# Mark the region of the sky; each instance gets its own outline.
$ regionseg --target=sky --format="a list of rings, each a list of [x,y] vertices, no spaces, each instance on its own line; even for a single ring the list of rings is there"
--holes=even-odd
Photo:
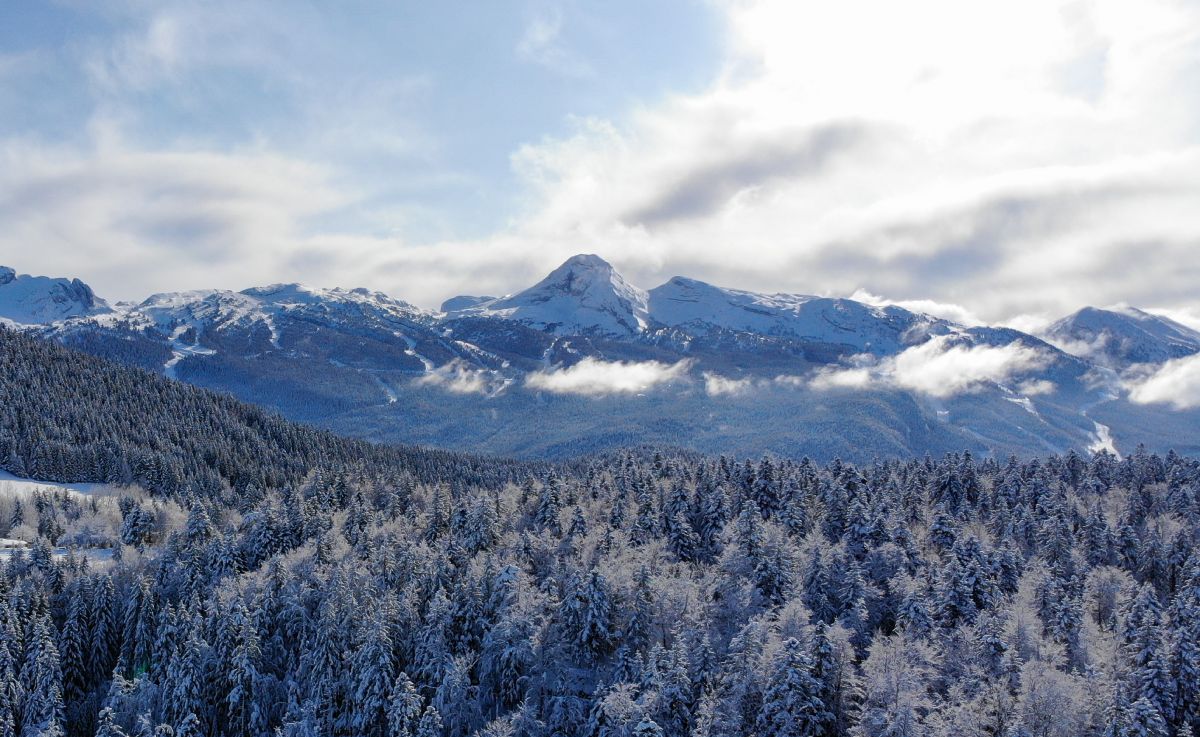
[[[909,306],[967,322],[1004,323],[1031,330],[1084,305],[1134,304],[1200,323],[1200,0],[1051,0],[798,3],[790,0],[535,1],[442,3],[280,0],[6,0],[0,7],[0,262],[25,273],[81,277],[109,300],[140,299],[153,292],[299,281],[316,286],[366,286],[432,309],[453,294],[504,294],[530,285],[573,253],[597,253],[647,289],[679,274],[742,289],[845,296]]]

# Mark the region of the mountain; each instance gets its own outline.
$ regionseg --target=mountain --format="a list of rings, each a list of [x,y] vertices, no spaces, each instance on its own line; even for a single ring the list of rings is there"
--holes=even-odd
[[[877,307],[847,299],[836,299],[790,294],[762,294],[718,287],[693,279],[675,277],[648,292],[648,312],[652,320],[663,325],[704,333],[719,329],[781,337],[788,337],[811,342],[846,346],[862,352],[893,354],[906,347],[920,343],[932,335],[948,333],[949,323],[896,307]]]
[[[609,263],[595,255],[579,255],[569,259],[539,283],[517,294],[483,302],[451,312],[452,317],[481,316],[511,319],[557,335],[591,335],[628,336],[641,334],[647,327],[647,293],[629,284]]]
[[[97,298],[90,287],[78,279],[51,278],[42,276],[19,275],[11,268],[0,265],[0,319],[19,324],[48,324],[69,318],[107,313],[112,311],[104,300]]]
[[[413,443],[526,457],[558,457],[644,443],[675,445],[706,452],[863,460],[965,449],[995,456],[1094,449],[1197,447],[1187,429],[1200,427],[1200,413],[1131,403],[1107,356],[1074,349],[1091,313],[1058,324],[1048,340],[1006,328],[962,325],[905,309],[803,294],[759,294],[677,277],[646,292],[627,282],[612,266],[593,254],[572,257],[531,288],[506,297],[456,297],[434,313],[376,291],[281,284],[235,291],[215,290],[156,294],[142,301],[56,321],[26,323],[25,329],[69,346],[276,409],[288,417],[370,440]],[[1138,356],[1169,357],[1188,345],[1184,332],[1142,330],[1168,347]],[[1126,313],[1110,313],[1106,325],[1157,324]],[[1097,373],[1115,378],[1098,384]]]
[[[1200,333],[1168,318],[1148,313],[1133,307],[1124,306],[1110,309],[1087,307],[1051,325],[1046,336],[1073,353],[1090,357],[1114,368],[1124,368],[1134,364],[1159,363],[1200,353]]]

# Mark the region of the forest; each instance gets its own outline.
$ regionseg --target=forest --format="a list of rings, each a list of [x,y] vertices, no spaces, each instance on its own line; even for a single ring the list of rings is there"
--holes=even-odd
[[[22,477],[111,484],[107,496],[52,492],[0,497],[0,537],[33,537],[0,562],[0,737],[66,736],[588,737],[918,737],[1186,737],[1200,725],[1200,462],[1174,453],[993,459],[965,453],[864,464],[698,456],[669,450],[633,449],[560,464],[528,463],[351,441],[294,424],[231,399],[0,329],[0,467]]]

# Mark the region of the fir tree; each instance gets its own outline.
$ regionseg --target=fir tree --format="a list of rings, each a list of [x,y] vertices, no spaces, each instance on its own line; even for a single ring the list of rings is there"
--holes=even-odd
[[[799,641],[793,638],[783,643],[771,666],[769,682],[763,695],[762,704],[757,721],[757,732],[764,737],[814,737],[822,734],[832,718],[821,699],[822,684],[812,675],[812,664]]]

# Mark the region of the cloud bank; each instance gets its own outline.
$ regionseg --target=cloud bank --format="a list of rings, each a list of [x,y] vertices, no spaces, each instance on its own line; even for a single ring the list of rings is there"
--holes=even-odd
[[[576,252],[599,252],[644,287],[678,273],[743,289],[842,295],[858,291],[963,322],[1022,320],[1024,324],[1119,300],[1200,320],[1200,259],[1200,98],[1194,94],[1200,5],[1171,1],[1021,0],[989,6],[942,1],[820,3],[768,0],[714,1],[725,54],[709,79],[590,107],[587,93],[640,80],[606,77],[616,60],[571,48],[576,30],[604,26],[577,22],[571,9],[495,22],[498,45],[454,52],[433,68],[374,52],[406,46],[336,22],[314,5],[286,12],[269,2],[237,5],[214,3],[123,4],[103,24],[121,29],[48,54],[78,66],[56,77],[25,62],[0,64],[15,93],[0,85],[0,259],[26,272],[79,276],[112,298],[140,298],[153,289],[244,286],[286,280],[377,289],[431,308],[455,293],[512,293]],[[452,110],[456,119],[491,120],[492,108],[459,108],[497,87],[488,70],[513,63],[556,79],[561,91],[587,88],[559,121],[498,138],[484,124],[451,142],[439,137],[446,120],[418,119],[421,110]],[[83,106],[70,145],[53,138],[62,122],[30,117],[57,106],[55,89]],[[388,80],[362,75],[359,53],[388,65]],[[458,149],[498,171],[467,171],[451,155]],[[388,14],[380,33],[404,31],[406,12]],[[504,97],[487,103],[514,115],[514,100]],[[478,208],[495,213],[486,225],[470,216]]]
[[[588,357],[567,368],[535,372],[526,377],[525,384],[528,388],[559,394],[570,394],[594,396],[643,393],[657,386],[686,377],[691,364],[687,359],[670,365],[657,361],[637,362],[607,362]]]
[[[893,386],[937,398],[945,398],[978,391],[989,385],[1010,383],[1021,375],[1044,367],[1052,359],[1042,351],[1017,343],[1000,346],[953,344],[951,336],[939,336],[906,350],[895,357],[884,359],[873,367],[819,370],[809,383],[810,387],[819,390],[844,389],[865,389],[874,386]],[[1043,379],[1019,384],[1018,391],[1025,394],[1044,394],[1054,390],[1053,384]]]
[[[1130,400],[1139,404],[1166,403],[1178,411],[1200,407],[1200,354],[1169,361],[1146,376],[1128,380],[1127,385]]]

